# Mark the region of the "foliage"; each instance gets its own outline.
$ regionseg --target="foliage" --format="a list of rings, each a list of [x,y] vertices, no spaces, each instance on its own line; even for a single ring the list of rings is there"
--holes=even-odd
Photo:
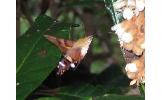
[[[26,33],[26,34],[21,37],[22,38],[17,39],[17,60],[16,58],[17,64],[16,76],[17,80],[17,98],[22,99],[26,97],[30,93],[38,86],[41,84],[41,83],[57,65],[57,63],[59,60],[61,56],[60,52],[57,47],[52,46],[48,41],[47,42],[43,36],[44,33],[48,33],[48,34],[52,33],[56,33],[54,34],[59,37],[66,38],[68,37],[69,30],[72,25],[73,24],[61,23],[55,22],[50,18],[44,15],[42,15],[38,17],[33,25]],[[63,34],[58,34],[61,33]]]

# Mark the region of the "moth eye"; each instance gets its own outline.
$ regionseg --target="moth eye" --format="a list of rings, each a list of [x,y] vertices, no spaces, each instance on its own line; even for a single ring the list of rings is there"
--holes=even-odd
[[[70,64],[71,68],[75,68],[75,64],[73,63]]]

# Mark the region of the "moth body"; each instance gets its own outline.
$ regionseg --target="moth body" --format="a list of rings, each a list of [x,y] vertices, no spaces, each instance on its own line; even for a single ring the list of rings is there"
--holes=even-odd
[[[47,35],[44,36],[48,39],[48,40],[56,45],[61,51],[64,55],[64,58],[59,62],[58,67],[57,65],[58,70],[57,74],[59,75],[63,75],[63,74],[67,69],[68,71],[70,67],[73,68],[77,67],[76,66],[75,64],[77,64],[78,65],[85,56],[87,53],[88,49],[93,37],[92,36],[88,36],[80,39],[76,41],[66,40],[57,38],[53,36]]]

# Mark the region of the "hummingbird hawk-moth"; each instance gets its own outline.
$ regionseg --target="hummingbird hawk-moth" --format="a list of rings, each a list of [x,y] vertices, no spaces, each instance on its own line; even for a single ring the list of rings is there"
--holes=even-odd
[[[92,40],[93,36],[88,36],[80,39],[76,41],[68,40],[63,39],[54,37],[55,36],[48,35],[44,35],[45,38],[49,40],[49,41],[53,43],[60,49],[64,56],[60,62],[59,63],[57,67],[58,68],[57,75],[63,75],[65,71],[67,71],[71,66],[71,68],[75,68],[77,63],[77,66],[83,58],[84,58],[87,53],[89,46]]]

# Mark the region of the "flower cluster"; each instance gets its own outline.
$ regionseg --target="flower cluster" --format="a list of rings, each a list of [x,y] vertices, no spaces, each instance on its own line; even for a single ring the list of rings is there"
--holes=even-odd
[[[139,85],[139,83],[144,83],[145,79],[145,45],[144,47],[145,41],[145,10],[144,0],[117,0],[113,5],[115,9],[116,12],[118,12],[122,13],[124,20],[120,23],[116,25],[115,25],[111,28],[113,32],[114,30],[116,35],[117,34],[120,44],[121,48],[122,48],[135,54],[139,58],[134,59],[129,63],[126,65],[125,69],[128,77],[133,80],[130,83],[130,85],[134,85],[135,84]]]
[[[143,0],[117,0],[113,5],[116,12],[122,13],[124,18],[125,19],[129,20],[134,16],[138,16],[140,11],[143,11],[145,7],[145,1]]]

